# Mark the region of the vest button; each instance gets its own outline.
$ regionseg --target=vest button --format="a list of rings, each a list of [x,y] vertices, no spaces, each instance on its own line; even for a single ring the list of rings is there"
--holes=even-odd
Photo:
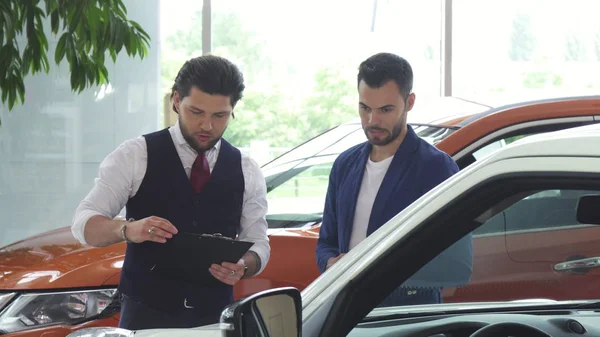
[[[198,222],[197,221],[193,221],[192,225],[193,223],[193,226],[198,226]]]

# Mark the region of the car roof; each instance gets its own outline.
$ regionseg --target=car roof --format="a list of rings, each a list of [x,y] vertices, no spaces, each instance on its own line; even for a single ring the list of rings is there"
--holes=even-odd
[[[407,122],[415,124],[427,124],[445,126],[463,127],[487,116],[509,110],[521,107],[571,101],[592,100],[600,100],[600,95],[590,95],[588,96],[574,96],[539,99],[506,104],[494,107],[486,104],[471,101],[457,97],[441,97],[438,99],[433,99],[419,105],[415,103],[415,108],[409,112]],[[360,119],[356,118],[344,124],[355,124],[360,123]]]
[[[450,126],[455,125],[459,122],[474,115],[490,110],[493,106],[456,97],[446,96],[448,97],[425,98],[427,99],[417,100],[412,110],[408,113],[407,122],[414,124],[422,124],[445,125]],[[343,124],[360,124],[360,118],[357,117]]]
[[[465,119],[456,126],[462,127],[489,115],[512,109],[522,107],[534,105],[538,105],[562,102],[578,101],[585,100],[600,100],[600,95],[591,95],[589,96],[576,96],[562,97],[542,99],[526,101],[498,106],[476,114],[474,114],[470,117]],[[600,106],[599,108],[599,115],[600,113]]]

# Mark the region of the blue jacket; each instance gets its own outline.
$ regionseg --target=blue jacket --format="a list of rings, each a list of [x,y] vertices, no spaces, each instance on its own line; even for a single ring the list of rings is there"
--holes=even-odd
[[[460,170],[450,156],[420,138],[409,125],[407,135],[396,153],[384,178],[375,200],[368,225],[367,236],[372,233],[424,194]],[[366,141],[343,152],[336,160],[331,170],[322,223],[316,251],[318,268],[324,273],[329,258],[348,252],[356,205],[362,179],[371,147]],[[472,237],[468,235],[449,248],[414,275],[405,285],[421,287],[445,287],[467,284],[470,278],[472,269]]]

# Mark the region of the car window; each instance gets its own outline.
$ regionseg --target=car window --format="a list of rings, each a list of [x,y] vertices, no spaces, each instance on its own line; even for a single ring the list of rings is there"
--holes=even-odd
[[[434,260],[405,283],[391,292],[375,311],[385,307],[425,304],[419,301],[434,302],[438,298],[441,303],[456,303],[516,300],[538,298],[557,300],[600,299],[596,286],[597,272],[593,267],[587,268],[569,269],[569,262],[589,258],[600,258],[600,226],[577,222],[577,207],[581,197],[587,195],[600,195],[600,190],[560,189],[548,189],[539,191],[532,191],[514,202],[486,221],[472,233],[472,272],[469,279],[464,277],[464,284],[447,285],[459,282],[461,269],[438,265]],[[465,242],[466,237],[445,251],[447,252]]]
[[[505,131],[504,137],[500,136],[500,138],[492,141],[478,148],[474,151],[460,156],[461,157],[456,159],[459,168],[463,169],[471,164],[488,156],[498,150],[516,141],[533,135],[555,131],[591,124],[598,123],[598,121],[588,119],[581,121],[573,121],[567,118],[551,123],[541,123],[535,126],[526,127],[522,129],[515,130],[511,127],[504,129],[496,130],[498,131]]]
[[[323,210],[330,171],[336,158],[344,151],[367,140],[360,125],[355,123],[343,125],[314,138],[263,167],[267,186],[267,199],[269,207],[267,218],[270,228],[299,227],[319,221]],[[426,125],[412,125],[415,132],[426,141],[435,144],[452,133],[453,129],[442,127]]]
[[[417,135],[426,141],[433,145],[435,145],[456,131],[456,129],[452,128],[443,128],[435,125],[417,124],[412,124],[413,129]]]
[[[496,151],[518,140],[535,134],[534,132],[529,134],[521,135],[508,137],[501,139],[495,141],[484,146],[473,153],[473,155],[477,161],[478,161],[490,155]]]
[[[332,157],[328,157],[326,163],[317,163],[313,165],[306,165],[290,178],[268,193],[267,197],[269,206],[269,214],[288,214],[292,213],[299,214],[309,214],[322,213],[324,202],[324,197],[326,193],[329,179],[329,175],[333,164]]]
[[[487,221],[480,227],[473,232],[474,235],[499,235],[512,234],[536,230],[546,230],[562,228],[569,228],[573,226],[580,226],[576,221],[576,213],[577,203],[580,197],[587,194],[595,194],[600,193],[600,191],[574,190],[545,190],[533,194],[514,204]]]
[[[275,179],[290,168],[298,164],[307,159],[317,156],[330,147],[336,144],[347,137],[351,133],[361,128],[359,123],[348,123],[333,128],[313,138],[289,151],[263,166],[262,170],[268,185],[270,180]]]

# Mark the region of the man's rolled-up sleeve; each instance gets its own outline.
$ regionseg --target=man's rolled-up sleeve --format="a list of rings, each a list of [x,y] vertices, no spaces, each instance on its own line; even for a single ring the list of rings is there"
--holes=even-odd
[[[269,239],[267,234],[268,224],[266,218],[268,207],[266,192],[266,183],[260,167],[255,161],[248,157],[244,157],[243,167],[245,175],[245,187],[243,205],[240,226],[239,240],[252,242],[255,244],[249,249],[257,254],[260,259],[260,267],[256,275],[262,272],[268,263],[270,256],[270,248]]]
[[[71,230],[74,237],[84,245],[87,245],[85,234],[85,227],[89,219],[97,215],[114,219],[125,206],[128,200],[134,193],[134,184],[138,185],[145,172],[147,157],[145,139],[138,136],[138,138],[126,141],[108,155],[100,164],[97,177],[91,190],[78,206],[72,220]]]

